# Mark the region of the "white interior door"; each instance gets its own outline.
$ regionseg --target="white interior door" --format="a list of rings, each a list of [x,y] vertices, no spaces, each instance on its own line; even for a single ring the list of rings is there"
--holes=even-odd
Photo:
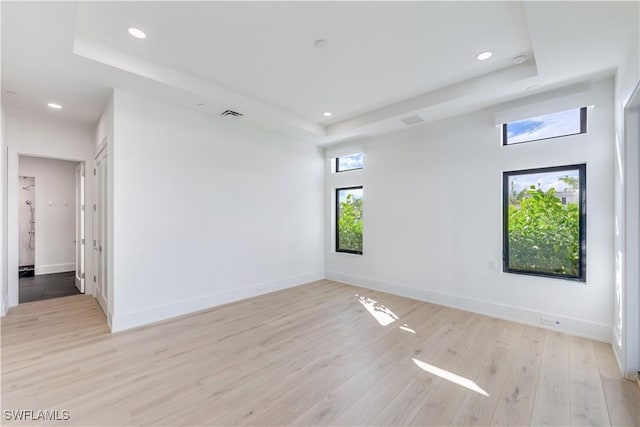
[[[106,174],[107,170],[107,161],[106,150],[104,150],[97,156],[94,172],[94,198],[95,202],[93,208],[94,237],[93,242],[94,268],[94,274],[93,278],[95,289],[96,299],[106,315],[108,311],[108,294],[106,268],[106,245],[105,245],[107,233],[106,227],[107,197],[107,178]]]
[[[85,171],[84,164],[80,163],[76,168],[75,172],[76,182],[76,263],[76,275],[75,280],[76,286],[81,293],[85,293],[85,218],[84,214],[85,210]]]

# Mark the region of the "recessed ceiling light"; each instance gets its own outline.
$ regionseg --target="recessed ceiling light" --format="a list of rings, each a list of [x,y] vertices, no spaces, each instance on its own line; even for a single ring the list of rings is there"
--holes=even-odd
[[[60,110],[58,109],[62,109],[62,106],[59,104],[50,102],[50,103],[47,104],[50,108]]]
[[[323,39],[319,39],[314,42],[314,46],[317,48],[326,48],[328,45],[328,41]]]
[[[486,51],[479,53],[476,57],[476,59],[481,61],[489,59],[492,55],[492,52],[490,51]]]
[[[141,30],[137,28],[133,27],[132,27],[128,29],[129,34],[134,37],[139,39],[143,39],[146,38],[146,33]]]
[[[331,112],[325,112],[322,114],[326,117],[328,117],[332,116],[332,113]]]

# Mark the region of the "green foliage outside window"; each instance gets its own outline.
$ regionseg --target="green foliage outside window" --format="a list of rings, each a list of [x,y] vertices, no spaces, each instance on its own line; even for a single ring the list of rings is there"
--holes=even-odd
[[[362,198],[358,198],[349,192],[344,201],[340,202],[340,206],[338,222],[338,250],[350,251],[360,253],[362,253],[363,243],[363,223],[362,219],[363,211],[363,202]]]
[[[580,215],[578,203],[569,202],[565,206],[557,196],[554,188],[544,191],[533,186],[518,193],[512,191],[509,197],[508,218],[509,268],[564,275],[576,277],[580,275],[580,234],[579,227]],[[577,178],[565,177],[560,179],[572,190],[577,190],[578,186]]]

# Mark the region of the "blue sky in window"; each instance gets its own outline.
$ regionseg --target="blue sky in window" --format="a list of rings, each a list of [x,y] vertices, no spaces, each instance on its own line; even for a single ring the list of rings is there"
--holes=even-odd
[[[363,189],[351,189],[349,190],[340,190],[339,193],[339,198],[340,202],[344,202],[346,199],[348,194],[352,194],[354,199],[362,199],[363,195]]]
[[[565,135],[575,134],[580,132],[580,108],[548,114],[522,120],[511,122],[507,124],[507,144],[529,141]]]
[[[550,188],[554,188],[558,192],[564,191],[569,186],[560,180],[560,178],[567,176],[578,179],[579,175],[579,171],[577,170],[558,171],[542,173],[537,173],[521,175],[513,175],[509,177],[509,191],[511,191],[512,185],[516,192],[518,192],[533,185],[540,188],[544,191],[548,191]]]
[[[339,157],[339,171],[343,171],[363,168],[363,153],[357,153],[347,156],[343,156]]]

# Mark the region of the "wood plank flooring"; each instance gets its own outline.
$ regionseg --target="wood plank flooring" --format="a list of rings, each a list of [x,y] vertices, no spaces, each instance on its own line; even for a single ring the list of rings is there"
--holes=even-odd
[[[2,410],[69,410],[69,421],[12,421],[2,412],[2,425],[337,425],[343,426],[450,425],[640,425],[640,393],[633,382],[621,378],[609,345],[493,318],[328,281],[320,281],[124,332],[110,335],[103,314],[93,298],[81,295],[23,304],[11,310],[2,321],[1,364]]]

